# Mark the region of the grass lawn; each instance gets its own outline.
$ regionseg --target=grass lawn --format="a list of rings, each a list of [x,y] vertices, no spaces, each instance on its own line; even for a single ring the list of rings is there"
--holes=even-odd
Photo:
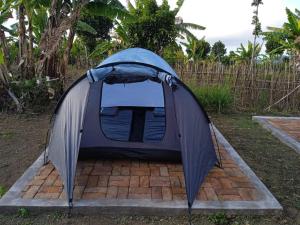
[[[230,114],[226,115],[216,114],[212,114],[211,117],[215,124],[256,174],[266,185],[284,207],[284,211],[282,215],[270,216],[244,216],[228,217],[223,224],[244,225],[275,225],[279,224],[288,225],[300,225],[300,155],[296,153],[291,149],[280,142],[269,133],[251,120],[251,115],[247,114]],[[25,115],[20,116],[16,115],[0,114],[0,187],[7,190],[21,175],[25,170],[37,157],[41,153],[47,131],[48,125],[49,115],[37,115],[33,116]],[[109,216],[97,215],[91,216],[73,215],[71,219],[64,214],[55,212],[47,213],[34,214],[23,209],[21,209],[13,215],[0,215],[0,225],[14,225],[18,224],[22,225],[37,224],[48,225],[53,224],[72,224],[76,225],[87,224],[95,225],[97,224],[110,225],[114,224],[123,225],[127,224],[138,225],[144,225],[157,224],[164,225],[179,224],[177,225],[187,224],[187,218],[183,216],[177,217],[157,217],[127,216]],[[203,225],[214,224],[211,216],[193,216],[193,225]]]

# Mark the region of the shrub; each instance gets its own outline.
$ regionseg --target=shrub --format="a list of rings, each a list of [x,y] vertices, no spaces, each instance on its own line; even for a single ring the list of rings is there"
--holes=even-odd
[[[191,82],[193,83],[189,85],[191,89],[202,105],[208,110],[219,112],[223,112],[231,108],[233,100],[233,96],[232,96],[230,87],[226,84],[222,86],[217,85],[205,86],[199,86],[195,85],[195,82]]]
[[[51,82],[51,83],[44,80],[40,81],[40,82],[35,79],[34,79],[29,80],[13,81],[11,83],[11,88],[12,90],[19,99],[22,105],[25,109],[31,109],[31,110],[40,112],[41,111],[45,111],[50,104],[52,99],[56,100],[59,98],[61,91],[61,84],[58,82]]]
[[[41,82],[39,85],[34,78],[33,80],[28,80],[14,81],[11,83],[11,87],[13,91],[19,99],[21,103],[25,109],[28,108],[33,109],[35,112],[35,106],[43,107],[49,105],[50,102],[49,99],[48,89],[45,82]]]

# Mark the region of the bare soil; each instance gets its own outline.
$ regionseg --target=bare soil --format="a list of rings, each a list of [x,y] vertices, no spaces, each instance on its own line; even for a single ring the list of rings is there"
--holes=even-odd
[[[280,142],[257,124],[251,121],[251,115],[247,114],[239,114],[221,115],[212,115],[212,119],[217,126],[242,157],[271,191],[284,207],[284,211],[282,215],[272,216],[240,216],[228,217],[229,222],[223,224],[242,225],[300,225],[300,155],[296,153],[288,147]],[[0,186],[4,187],[8,189],[36,159],[44,149],[50,116],[46,114],[38,115],[14,115],[0,113]],[[123,225],[127,224],[138,225],[142,225],[159,224],[163,225],[188,224],[188,219],[184,216],[165,217],[147,216],[125,216],[117,215],[113,216],[99,215],[90,216],[74,215],[70,218],[65,214],[56,212],[35,214],[29,211],[29,216],[23,215],[17,212],[12,215],[4,215],[0,214],[0,225],[33,224],[50,225],[54,225],[72,224],[76,225],[87,224],[95,225],[100,224],[114,224]],[[193,216],[193,225],[203,225],[213,224],[208,216]]]
[[[40,115],[30,114],[26,115],[6,114],[0,114],[0,185],[8,189],[37,158],[44,149],[49,122],[49,115]]]

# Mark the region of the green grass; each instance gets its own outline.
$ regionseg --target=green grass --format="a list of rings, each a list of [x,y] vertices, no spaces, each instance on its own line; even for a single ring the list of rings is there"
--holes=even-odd
[[[208,217],[209,221],[216,225],[228,225],[230,224],[230,220],[225,213],[217,213],[212,215],[211,215]]]
[[[29,210],[25,208],[20,208],[18,211],[18,216],[24,218],[29,217]]]
[[[0,138],[7,139],[9,139],[13,137],[14,135],[14,133],[12,132],[0,132]]]
[[[0,197],[1,199],[2,195],[3,197],[6,192],[7,191],[6,188],[0,185]]]
[[[212,116],[212,120],[224,135],[250,167],[266,185],[285,208],[293,208],[300,211],[300,178],[299,174],[300,168],[300,155],[286,145],[282,143],[269,132],[264,129],[257,123],[252,120],[252,115],[248,114],[242,114],[220,115],[216,114]]]

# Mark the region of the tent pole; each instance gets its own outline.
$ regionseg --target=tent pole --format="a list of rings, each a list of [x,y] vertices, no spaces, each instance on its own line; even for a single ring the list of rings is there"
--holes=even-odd
[[[217,139],[213,124],[211,121],[210,125],[212,129],[213,133],[217,146],[218,155],[219,157],[218,162],[218,166],[219,168],[223,168],[221,156],[220,152],[220,148],[218,139]]]
[[[45,148],[44,155],[44,160],[43,165],[46,165],[48,162],[48,158],[47,151]]]
[[[47,146],[49,138],[49,134],[50,128],[48,128],[47,133],[45,139],[45,144],[44,157],[44,161],[43,165],[46,165],[48,161],[47,148]]]

